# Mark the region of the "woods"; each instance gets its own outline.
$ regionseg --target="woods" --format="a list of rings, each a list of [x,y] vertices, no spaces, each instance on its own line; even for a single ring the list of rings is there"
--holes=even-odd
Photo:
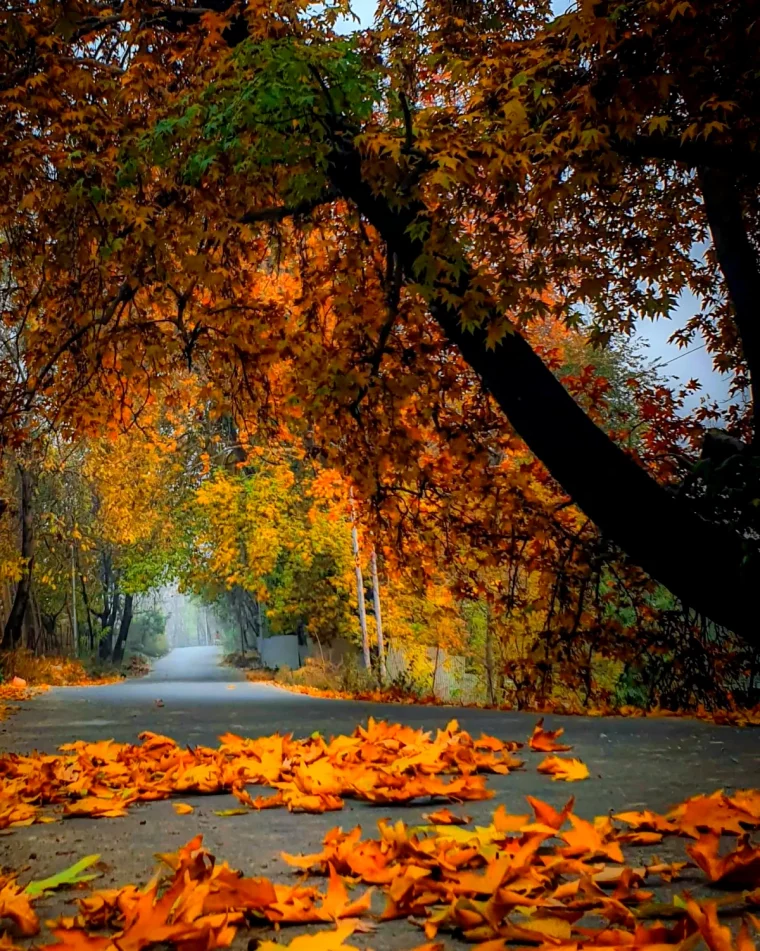
[[[128,642],[135,597],[168,582],[235,615],[244,649],[247,629],[356,640],[373,629],[377,591],[386,642],[449,649],[476,670],[490,702],[533,705],[754,706],[759,695],[756,400],[758,252],[758,5],[667,0],[581,3],[558,17],[540,0],[490,4],[383,0],[373,26],[344,32],[345,4],[218,2],[210,4],[26,4],[6,15],[0,33],[0,193],[2,445],[3,647],[84,651],[118,663]],[[704,341],[717,367],[732,374],[732,404],[685,409],[700,383],[675,388],[629,342],[638,321],[669,319],[686,291],[698,302],[678,341]],[[385,653],[368,659],[380,680]]]

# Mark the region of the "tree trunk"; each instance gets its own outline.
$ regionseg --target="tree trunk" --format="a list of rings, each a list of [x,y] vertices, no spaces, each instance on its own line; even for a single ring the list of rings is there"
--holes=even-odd
[[[118,637],[113,650],[113,664],[118,667],[123,659],[125,646],[133,616],[133,594],[125,594],[124,601]]]
[[[75,652],[79,653],[79,641],[76,592],[76,563],[74,546],[72,543],[71,550],[71,603],[70,618],[72,630],[72,640]]]
[[[377,563],[376,551],[373,546],[371,557],[371,570],[373,594],[373,604],[376,627],[377,640],[379,663],[379,675],[381,684],[385,684],[387,678],[383,631]]]
[[[99,644],[99,656],[101,660],[108,661],[112,658],[115,628],[120,606],[120,597],[117,585],[117,580],[114,574],[110,553],[103,551],[102,559],[103,609],[99,616],[104,633]]]
[[[490,706],[495,706],[495,691],[493,661],[493,634],[491,622],[491,614],[490,605],[486,604],[485,609],[485,664],[488,702]]]
[[[727,285],[734,310],[736,324],[740,334],[743,353],[749,374],[753,407],[755,447],[760,437],[760,322],[757,311],[760,300],[760,260],[749,238],[743,214],[740,195],[733,171],[710,167],[700,169],[700,181],[705,211],[713,238],[716,256]]]
[[[464,267],[455,286],[440,286],[441,296],[432,298],[429,311],[472,369],[476,372],[517,433],[565,491],[609,540],[689,607],[754,643],[758,642],[757,601],[760,579],[756,547],[729,528],[707,522],[649,475],[588,417],[518,331],[512,328],[498,343],[488,339],[489,327],[500,316],[483,308],[481,325],[463,329],[459,309],[446,301],[464,297],[472,285],[472,274]],[[397,211],[362,179],[360,155],[348,146],[340,129],[334,133],[342,147],[332,154],[328,172],[333,188],[355,204],[395,254],[407,280],[415,281],[414,263],[425,251],[423,242],[410,236],[410,226],[417,228],[431,217],[425,206],[413,202]]]
[[[366,669],[371,669],[371,659],[366,614],[365,595],[358,540],[356,525],[352,525],[352,546],[355,563],[358,609],[362,642],[363,661]]]
[[[12,650],[18,646],[22,636],[24,619],[26,615],[30,597],[34,560],[35,543],[32,501],[34,485],[31,472],[20,463],[18,467],[20,479],[20,519],[21,535],[20,554],[26,561],[22,576],[17,585],[12,605],[4,630],[1,650]]]
[[[101,660],[108,661],[112,658],[115,628],[120,604],[120,595],[114,584],[110,604],[110,610],[104,611],[101,619],[103,628],[105,632],[99,644],[99,655]]]
[[[94,651],[95,643],[95,636],[92,621],[92,611],[90,607],[89,598],[86,587],[84,576],[80,573],[79,577],[82,593],[85,612],[85,618],[87,623],[89,640],[89,648],[91,652]]]

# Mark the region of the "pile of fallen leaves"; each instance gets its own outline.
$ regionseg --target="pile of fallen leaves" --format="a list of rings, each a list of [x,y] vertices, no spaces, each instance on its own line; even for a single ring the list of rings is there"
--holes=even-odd
[[[35,686],[82,686],[107,684],[121,680],[122,676],[116,670],[94,675],[88,672],[79,659],[57,656],[37,656],[27,649],[20,649],[2,655],[2,669],[5,680],[9,681],[15,678]]]
[[[430,732],[370,719],[367,726],[326,741],[319,733],[301,741],[285,734],[249,739],[226,733],[217,748],[180,746],[172,738],[148,732],[141,734],[141,744],[121,744],[108,740],[91,743],[79,741],[61,746],[59,755],[5,753],[0,758],[0,829],[54,819],[42,811],[45,806],[62,806],[63,816],[121,817],[132,804],[190,793],[217,794],[230,791],[240,800],[242,810],[287,807],[290,811],[318,813],[342,809],[346,797],[378,804],[407,803],[420,798],[462,802],[488,799],[494,794],[486,788],[484,773],[506,774],[524,764],[512,754],[523,745],[484,735],[475,740],[454,721],[433,736]],[[565,782],[584,779],[590,774],[580,759],[548,755],[537,769]],[[557,741],[560,731],[545,731],[539,722],[528,744],[536,752],[551,753],[570,749]],[[263,785],[275,790],[273,795],[251,797],[246,785]]]
[[[17,702],[29,699],[32,693],[24,679],[16,677],[6,682],[0,683],[0,720],[6,719],[11,711],[6,702]]]
[[[419,695],[407,692],[397,687],[374,688],[349,691],[341,689],[325,688],[308,685],[283,682],[274,678],[271,671],[246,670],[246,678],[252,682],[265,683],[296,693],[308,696],[327,699],[339,699],[366,702],[389,703],[423,706],[448,706],[452,704],[440,700],[431,694]],[[483,706],[474,704],[459,704],[459,706]]]
[[[662,708],[645,709],[630,705],[584,706],[578,702],[556,702],[521,708],[521,712],[532,712],[568,716],[589,716],[596,717],[619,716],[630,718],[657,718],[680,717],[693,718],[719,725],[728,725],[741,727],[760,726],[760,703],[751,709],[734,706],[720,710],[709,710],[702,705],[690,710],[670,710]],[[252,682],[265,683],[299,694],[320,698],[409,705],[448,706],[509,711],[515,708],[504,704],[489,704],[485,702],[456,703],[450,700],[442,700],[431,694],[420,696],[408,693],[397,687],[392,687],[353,691],[320,688],[308,685],[287,683],[274,679],[270,671],[248,670],[245,676]]]
[[[374,931],[374,921],[406,919],[418,926],[428,942],[416,951],[442,951],[442,932],[475,943],[481,951],[504,951],[511,943],[547,951],[690,951],[702,940],[711,951],[755,951],[750,931],[760,929],[760,849],[750,836],[760,828],[760,790],[694,796],[662,815],[648,810],[585,819],[575,814],[573,798],[559,811],[537,798],[527,797],[530,812],[515,816],[500,805],[487,826],[470,828],[471,818],[442,808],[424,815],[425,826],[380,820],[378,838],[363,838],[361,829],[329,831],[318,854],[282,856],[301,878],[293,884],[246,877],[214,859],[197,836],[177,852],[159,856],[166,869],[142,889],[132,884],[76,897],[77,913],[50,923],[58,944],[44,946],[47,951],[138,951],[159,943],[185,951],[210,951],[230,945],[241,927],[330,924],[332,929],[294,938],[288,951],[356,951],[345,943],[352,933]],[[280,735],[248,740],[227,733],[217,748],[180,748],[173,740],[149,732],[138,747],[105,741],[67,744],[57,756],[5,754],[0,760],[2,827],[56,820],[40,810],[47,805],[62,805],[64,816],[121,816],[131,803],[186,793],[233,792],[244,806],[219,815],[277,806],[313,813],[341,807],[346,796],[377,803],[409,802],[420,797],[460,802],[488,798],[482,772],[505,773],[522,765],[514,754],[521,744],[484,736],[475,740],[454,722],[435,734],[370,720],[368,726],[327,741],[317,734],[303,741]],[[48,891],[65,885],[87,886],[97,856],[89,856],[51,878],[23,886],[15,872],[0,877],[0,918],[11,922],[17,936],[38,934],[41,922],[33,903]],[[589,775],[581,762],[567,758],[561,730],[548,731],[538,722],[526,746],[544,757],[538,769],[563,779]],[[660,845],[666,837],[688,840],[684,861],[652,861],[634,866],[625,863],[624,848]],[[690,889],[663,901],[654,890],[686,880]],[[720,898],[696,899],[693,886],[723,888]],[[253,798],[245,787],[251,783],[275,788],[274,795]],[[735,935],[721,919],[729,915],[742,922]],[[257,951],[277,951],[283,944],[259,942]],[[1,951],[14,949],[9,935],[0,939]],[[327,878],[325,889],[307,880],[310,876]],[[175,803],[178,814],[192,813],[191,805]]]
[[[144,889],[132,885],[89,893],[76,899],[77,913],[50,923],[58,943],[44,946],[45,951],[125,951],[162,943],[187,951],[229,947],[241,926],[331,924],[332,930],[298,936],[287,947],[292,951],[349,951],[345,941],[353,932],[373,932],[376,920],[410,919],[432,943],[445,932],[476,944],[481,951],[505,951],[509,944],[538,947],[539,951],[568,951],[635,948],[644,951],[688,951],[702,940],[711,951],[755,951],[749,930],[760,931],[760,848],[749,843],[748,832],[760,828],[760,790],[747,790],[728,797],[720,792],[687,800],[665,816],[645,811],[585,820],[574,814],[572,798],[560,812],[538,799],[528,797],[531,814],[511,815],[500,805],[487,827],[463,828],[470,820],[445,810],[425,816],[429,825],[416,827],[379,820],[379,838],[363,839],[360,826],[347,833],[336,827],[325,836],[321,853],[282,857],[301,874],[327,877],[326,890],[302,880],[290,885],[241,875],[203,849],[200,835],[176,852],[157,856],[170,872],[156,875]],[[24,888],[13,874],[0,879],[0,918],[11,919],[18,935],[33,936],[41,927],[32,901],[57,883],[83,882],[92,877],[75,875],[98,858],[92,855],[60,875]],[[691,862],[651,862],[636,868],[625,864],[621,846],[659,843],[665,835],[694,839],[686,850]],[[696,900],[688,890],[666,902],[656,902],[653,887],[683,878],[687,870],[733,892],[716,900]],[[721,856],[717,844],[721,835],[736,835],[738,843]],[[736,939],[718,914],[742,918]],[[283,943],[258,942],[258,951],[277,951]],[[379,914],[372,915],[374,890],[383,903]],[[444,944],[426,944],[416,951],[442,951]],[[362,885],[368,888],[351,896],[348,891]],[[4,938],[3,951],[14,947]]]

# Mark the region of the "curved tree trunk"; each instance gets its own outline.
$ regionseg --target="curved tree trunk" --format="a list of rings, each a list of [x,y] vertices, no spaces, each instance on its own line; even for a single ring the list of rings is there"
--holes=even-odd
[[[2,643],[2,650],[10,650],[16,648],[21,640],[24,621],[29,604],[34,563],[35,543],[32,502],[34,481],[28,468],[20,464],[18,468],[20,477],[20,519],[21,535],[20,554],[26,561],[24,571],[18,583],[9,615],[5,625]]]
[[[706,521],[656,481],[596,425],[551,372],[521,334],[514,329],[495,344],[487,338],[491,315],[485,308],[481,325],[464,330],[457,306],[442,301],[464,296],[472,284],[472,274],[464,267],[455,286],[441,284],[442,295],[430,303],[430,312],[476,374],[522,439],[571,498],[610,540],[686,605],[755,644],[760,638],[760,626],[757,620],[757,592],[760,588],[760,574],[757,551],[734,530]],[[423,241],[410,236],[410,227],[431,219],[428,211],[420,202],[394,208],[362,178],[361,158],[343,129],[335,128],[336,145],[328,172],[333,189],[354,203],[394,253],[408,282],[416,280],[414,265],[425,249]]]

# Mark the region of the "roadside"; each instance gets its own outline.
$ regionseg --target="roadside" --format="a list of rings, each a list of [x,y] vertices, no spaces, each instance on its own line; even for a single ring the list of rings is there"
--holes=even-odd
[[[349,735],[371,716],[435,731],[455,718],[475,739],[483,733],[505,740],[527,741],[536,721],[535,715],[484,710],[407,706],[315,698],[291,693],[271,685],[246,682],[242,672],[217,666],[218,654],[214,648],[184,648],[158,661],[149,677],[104,686],[51,688],[0,726],[0,741],[5,750],[51,752],[71,740],[134,742],[143,730],[173,737],[182,747],[217,746],[218,736],[228,732],[253,737],[292,733],[296,737]],[[266,875],[279,882],[294,882],[292,870],[281,860],[280,853],[319,853],[324,835],[337,825],[346,830],[360,823],[366,836],[374,836],[380,817],[417,826],[433,808],[428,800],[378,807],[346,798],[343,810],[308,816],[277,809],[220,817],[217,812],[241,807],[232,794],[206,795],[188,792],[178,800],[194,808],[190,815],[177,815],[170,800],[135,805],[119,819],[80,818],[18,828],[0,837],[0,865],[16,868],[28,866],[28,878],[42,879],[94,851],[101,855],[99,888],[149,881],[155,852],[172,852],[198,833],[212,853],[248,875]],[[510,814],[528,812],[523,796],[536,796],[558,810],[574,794],[576,814],[587,819],[619,811],[651,809],[661,813],[693,794],[760,786],[760,755],[756,732],[680,719],[646,720],[547,716],[546,728],[565,728],[565,739],[590,770],[590,779],[568,785],[537,773],[538,755],[521,752],[526,768],[486,777],[494,799],[467,803],[462,810],[478,825],[488,825],[494,809],[502,804]],[[421,942],[420,932],[405,920],[386,925],[368,939],[357,935],[350,941],[382,951],[414,947]],[[654,849],[660,860],[683,858],[683,841],[671,838]],[[64,893],[56,893],[44,903],[44,916],[71,911]],[[626,859],[635,866],[652,860],[652,848],[626,847]]]

